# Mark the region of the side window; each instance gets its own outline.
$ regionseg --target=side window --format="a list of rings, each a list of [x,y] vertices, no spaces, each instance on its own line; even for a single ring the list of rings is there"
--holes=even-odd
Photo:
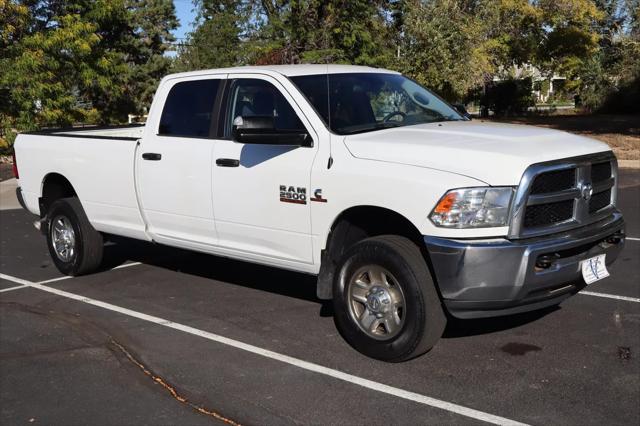
[[[207,79],[181,82],[174,85],[167,96],[160,120],[159,135],[204,138],[208,137],[212,124],[213,109],[221,79]]]
[[[306,129],[289,103],[277,88],[267,81],[256,79],[238,79],[233,84],[230,96],[229,114],[228,119],[227,128],[230,129],[234,119],[239,116],[248,117],[254,117],[258,116],[265,117],[273,117],[276,130],[304,130]]]

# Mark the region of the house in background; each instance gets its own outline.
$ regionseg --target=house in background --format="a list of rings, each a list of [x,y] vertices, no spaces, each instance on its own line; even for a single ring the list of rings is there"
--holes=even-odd
[[[543,104],[550,103],[551,100],[560,100],[557,96],[566,96],[562,103],[573,103],[573,97],[563,91],[567,81],[566,77],[554,74],[550,77],[544,74],[537,68],[530,64],[525,64],[521,66],[515,66],[509,70],[501,70],[498,75],[494,76],[492,80],[496,83],[510,79],[521,80],[531,78],[531,92],[534,98],[536,104]]]

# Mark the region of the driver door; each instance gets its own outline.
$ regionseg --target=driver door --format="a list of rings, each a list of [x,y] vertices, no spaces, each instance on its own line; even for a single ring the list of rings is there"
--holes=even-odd
[[[269,76],[248,74],[230,74],[225,118],[225,139],[216,141],[214,149],[213,194],[214,214],[219,247],[246,253],[253,257],[265,257],[290,262],[313,263],[309,198],[311,169],[317,150],[317,142],[312,146],[291,146],[260,144],[245,144],[233,141],[231,137],[232,124],[237,117],[272,117],[276,128],[305,130],[317,141],[317,137],[306,119],[291,97],[277,80]]]

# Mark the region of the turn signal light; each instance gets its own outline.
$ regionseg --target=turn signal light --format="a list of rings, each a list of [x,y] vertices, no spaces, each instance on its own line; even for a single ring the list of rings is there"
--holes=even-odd
[[[456,193],[448,193],[441,199],[435,208],[433,212],[440,213],[446,213],[450,211],[456,203],[457,195]]]

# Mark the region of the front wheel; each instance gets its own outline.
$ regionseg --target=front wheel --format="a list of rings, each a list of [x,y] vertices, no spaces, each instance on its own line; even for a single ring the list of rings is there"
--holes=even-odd
[[[401,362],[423,354],[432,348],[443,333],[446,323],[446,317],[426,263],[419,248],[407,238],[393,235],[384,235],[363,240],[350,248],[340,261],[334,284],[334,309],[336,326],[346,341],[358,351],[370,357],[391,362]]]
[[[47,244],[53,261],[59,271],[64,274],[74,276],[86,274],[93,272],[100,266],[103,255],[103,236],[93,228],[85,214],[80,202],[76,197],[58,199],[51,206],[48,212]]]

